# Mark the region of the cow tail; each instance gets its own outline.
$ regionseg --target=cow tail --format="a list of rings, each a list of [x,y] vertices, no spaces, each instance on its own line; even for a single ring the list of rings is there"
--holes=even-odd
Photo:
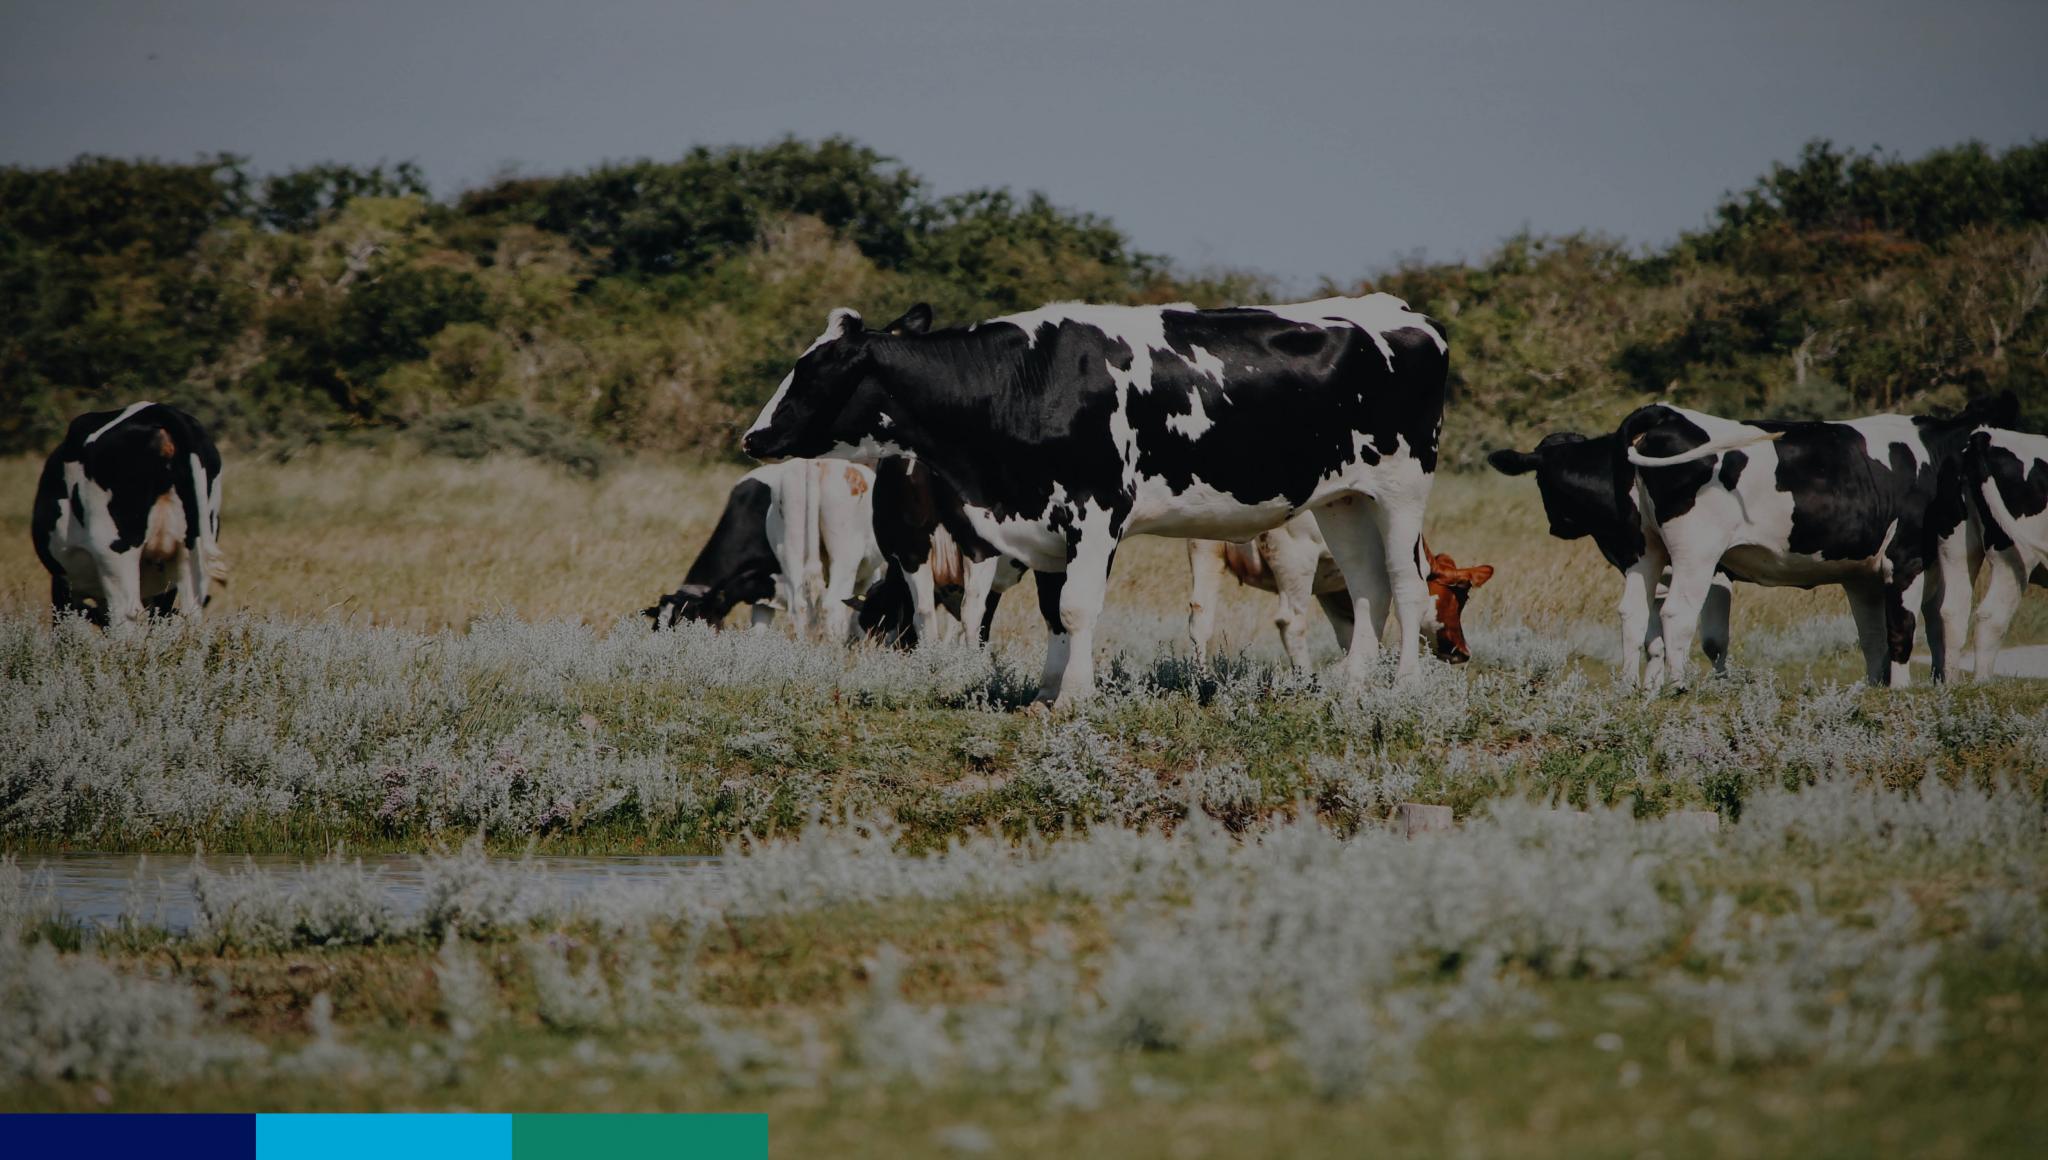
[[[1782,437],[1783,432],[1751,430],[1710,440],[1690,450],[1669,456],[1659,457],[1645,456],[1632,444],[1627,451],[1628,462],[1639,468],[1657,468],[1679,465],[1767,442],[1774,442]]]

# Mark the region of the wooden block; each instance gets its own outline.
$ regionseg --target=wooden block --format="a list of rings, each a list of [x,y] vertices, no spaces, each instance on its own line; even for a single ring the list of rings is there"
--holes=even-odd
[[[1668,813],[1667,817],[1674,827],[1690,832],[1710,834],[1717,833],[1720,828],[1720,818],[1717,812],[1708,810],[1685,810]]]
[[[1455,827],[1452,807],[1403,802],[1397,805],[1394,812],[1394,824],[1410,837],[1420,833],[1439,831],[1449,831]]]

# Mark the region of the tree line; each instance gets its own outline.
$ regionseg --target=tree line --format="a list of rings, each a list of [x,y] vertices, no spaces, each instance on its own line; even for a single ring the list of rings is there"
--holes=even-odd
[[[62,168],[0,168],[0,452],[44,450],[76,411],[147,397],[188,407],[230,442],[286,454],[312,443],[404,436],[457,455],[516,449],[594,472],[615,449],[724,454],[832,306],[856,302],[875,315],[930,300],[943,322],[964,322],[1060,299],[1221,304],[1271,299],[1269,280],[1237,271],[1194,274],[1138,249],[1110,220],[1000,188],[938,196],[916,173],[856,142],[835,138],[689,151],[677,161],[630,161],[557,176],[509,176],[439,199],[415,165],[323,165],[263,176],[230,154],[177,163],[85,156]],[[1910,160],[1818,142],[1721,202],[1706,227],[1654,251],[1596,235],[1515,236],[1478,263],[1410,262],[1329,292],[1387,289],[1445,321],[1453,336],[1454,416],[1445,436],[1448,461],[1471,466],[1486,448],[1555,427],[1599,428],[1652,397],[1738,414],[1832,417],[1874,409],[1951,407],[1973,392],[2014,388],[2032,416],[2048,417],[2048,142],[1997,152],[1973,143]]]

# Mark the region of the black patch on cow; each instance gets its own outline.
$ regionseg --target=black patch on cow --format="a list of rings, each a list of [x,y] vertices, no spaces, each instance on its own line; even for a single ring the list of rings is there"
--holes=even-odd
[[[1724,453],[1721,458],[1721,465],[1716,477],[1723,488],[1731,491],[1735,489],[1749,458],[1745,452],[1737,450]]]
[[[1037,601],[1042,618],[1048,630],[1053,633],[1065,633],[1065,628],[1060,613],[1060,600],[1066,578],[1065,573],[1034,571]]]
[[[773,499],[772,488],[757,479],[742,479],[731,491],[717,524],[690,566],[680,588],[663,599],[676,606],[677,617],[715,624],[723,620],[736,604],[766,601],[775,593],[774,577],[779,567],[765,525]],[[657,628],[662,627],[659,604],[649,611]]]

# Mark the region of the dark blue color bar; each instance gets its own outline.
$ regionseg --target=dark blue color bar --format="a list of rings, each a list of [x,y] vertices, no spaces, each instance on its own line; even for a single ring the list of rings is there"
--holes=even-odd
[[[256,1117],[249,1114],[0,1114],[0,1154],[9,1160],[255,1160],[256,1153]]]

